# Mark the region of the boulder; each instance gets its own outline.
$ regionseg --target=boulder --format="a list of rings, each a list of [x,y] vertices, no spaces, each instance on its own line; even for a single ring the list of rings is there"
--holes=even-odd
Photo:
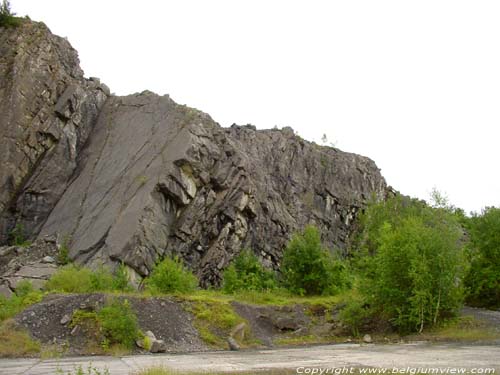
[[[236,351],[240,350],[240,346],[236,340],[233,337],[229,337],[227,340],[228,346],[231,351]]]
[[[62,318],[60,322],[61,325],[65,325],[69,323],[72,319],[72,315],[68,314],[65,314]]]

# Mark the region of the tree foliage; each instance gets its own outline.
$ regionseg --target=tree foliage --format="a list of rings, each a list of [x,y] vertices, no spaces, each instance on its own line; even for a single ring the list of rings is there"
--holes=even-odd
[[[367,209],[362,218],[363,233],[359,242],[365,251],[365,256],[356,264],[361,265],[365,278],[364,290],[373,310],[389,320],[402,331],[421,331],[427,326],[436,324],[442,318],[453,314],[460,307],[463,297],[462,280],[465,268],[463,252],[463,232],[452,210],[445,207],[433,208],[420,201],[397,196],[384,202],[373,202]]]
[[[295,234],[287,246],[284,253],[281,268],[282,278],[284,286],[290,291],[295,294],[302,295],[322,295],[334,294],[350,285],[350,279],[347,266],[341,259],[335,257],[327,250],[322,245],[319,230],[315,227],[310,225],[306,227],[302,233]]]
[[[271,290],[277,287],[276,277],[273,271],[265,269],[254,254],[249,250],[243,250],[234,260],[230,266],[225,271],[223,277],[223,289],[225,293],[233,293],[241,290],[262,291]]]
[[[497,308],[500,307],[500,208],[491,207],[483,210],[481,214],[475,214],[468,220],[466,225],[470,238],[471,244],[470,249],[471,267],[466,279],[466,283],[468,290],[467,302],[472,305],[476,306]]]
[[[12,13],[10,5],[10,2],[7,0],[3,0],[1,5],[0,3],[0,27],[16,27],[20,25],[20,19],[16,17],[14,13]]]

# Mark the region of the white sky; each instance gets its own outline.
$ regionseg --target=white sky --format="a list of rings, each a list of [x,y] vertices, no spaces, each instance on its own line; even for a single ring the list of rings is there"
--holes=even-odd
[[[388,183],[402,193],[426,199],[434,186],[447,194],[452,203],[469,211],[492,205],[500,206],[500,22],[500,1],[461,0],[327,1],[273,1],[203,0],[197,1],[11,0],[13,12],[45,22],[57,35],[66,36],[79,53],[82,67],[87,76],[97,76],[117,94],[125,95],[148,89],[208,113],[223,126],[252,123],[259,128],[291,126],[303,137],[320,143],[323,133],[341,149],[369,156],[378,164]]]

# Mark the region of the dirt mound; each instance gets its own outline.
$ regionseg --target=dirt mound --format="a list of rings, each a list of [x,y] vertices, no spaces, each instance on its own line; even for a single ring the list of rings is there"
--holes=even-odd
[[[100,349],[91,339],[85,329],[77,329],[70,321],[75,310],[98,311],[111,296],[103,294],[86,294],[84,295],[53,295],[46,297],[43,301],[28,308],[14,318],[17,323],[27,329],[32,336],[44,344],[51,344],[59,348],[64,348],[64,354],[73,355],[99,353]],[[200,339],[197,331],[192,324],[193,318],[188,312],[184,311],[181,305],[170,298],[144,298],[129,296],[116,297],[128,300],[137,316],[139,325],[143,332],[152,331],[158,339],[164,340],[168,352],[185,352],[206,350],[207,348]],[[135,347],[134,352],[140,353],[144,350]]]
[[[335,341],[341,329],[339,322],[332,318],[332,311],[299,304],[291,306],[259,306],[243,303],[212,300],[208,303],[193,300],[171,297],[115,296],[101,293],[73,295],[48,295],[43,301],[28,308],[15,317],[17,324],[25,328],[33,338],[40,341],[45,347],[52,345],[55,350],[65,355],[78,355],[107,354],[100,345],[101,341],[97,326],[89,326],[73,318],[75,311],[82,310],[89,312],[98,311],[112,298],[127,299],[137,316],[140,329],[145,333],[149,331],[153,332],[156,339],[164,341],[167,352],[187,352],[220,349],[228,349],[228,339],[239,325],[243,335],[239,343],[243,348],[295,344],[304,344]],[[145,353],[143,349],[136,347],[132,353]]]

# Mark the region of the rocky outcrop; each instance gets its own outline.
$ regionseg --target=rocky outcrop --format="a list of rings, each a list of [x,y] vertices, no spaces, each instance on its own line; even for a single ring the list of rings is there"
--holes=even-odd
[[[2,185],[3,236],[18,222],[31,234],[42,236],[54,234],[69,241],[71,260],[88,265],[125,263],[137,276],[147,276],[158,259],[171,254],[180,255],[198,275],[204,284],[219,284],[222,271],[242,248],[251,248],[268,267],[278,268],[284,246],[292,234],[311,222],[319,227],[325,245],[343,252],[352,232],[352,224],[358,212],[372,195],[382,198],[386,195],[386,184],[374,162],[368,158],[304,141],[290,129],[257,130],[252,126],[221,127],[205,113],[177,104],[168,97],[146,92],[125,97],[107,96],[107,89],[95,80],[84,80],[78,67],[76,55],[66,41],[48,34],[47,28],[30,24],[20,33],[2,37],[1,43],[9,45],[8,51],[25,51],[29,67],[1,74],[6,83],[2,98],[13,98],[12,113],[2,117],[1,132],[10,135],[9,152],[3,155],[0,179]],[[33,51],[25,43],[31,32],[41,37]],[[40,90],[27,90],[24,81],[40,85]],[[39,99],[35,110],[30,109],[36,99],[23,100],[26,95]]]
[[[2,141],[0,156],[0,243],[6,243],[10,233],[16,224],[28,235],[37,234],[48,215],[61,196],[76,168],[78,156],[92,129],[101,107],[110,91],[96,79],[85,79],[79,65],[77,53],[66,40],[52,34],[44,24],[25,21],[19,28],[0,28],[0,137]]]
[[[28,281],[36,289],[41,289],[44,284],[57,269],[57,257],[59,251],[54,237],[48,237],[39,239],[33,243],[25,246],[6,246],[0,248],[0,294],[6,297],[10,297],[16,290],[21,281]]]

